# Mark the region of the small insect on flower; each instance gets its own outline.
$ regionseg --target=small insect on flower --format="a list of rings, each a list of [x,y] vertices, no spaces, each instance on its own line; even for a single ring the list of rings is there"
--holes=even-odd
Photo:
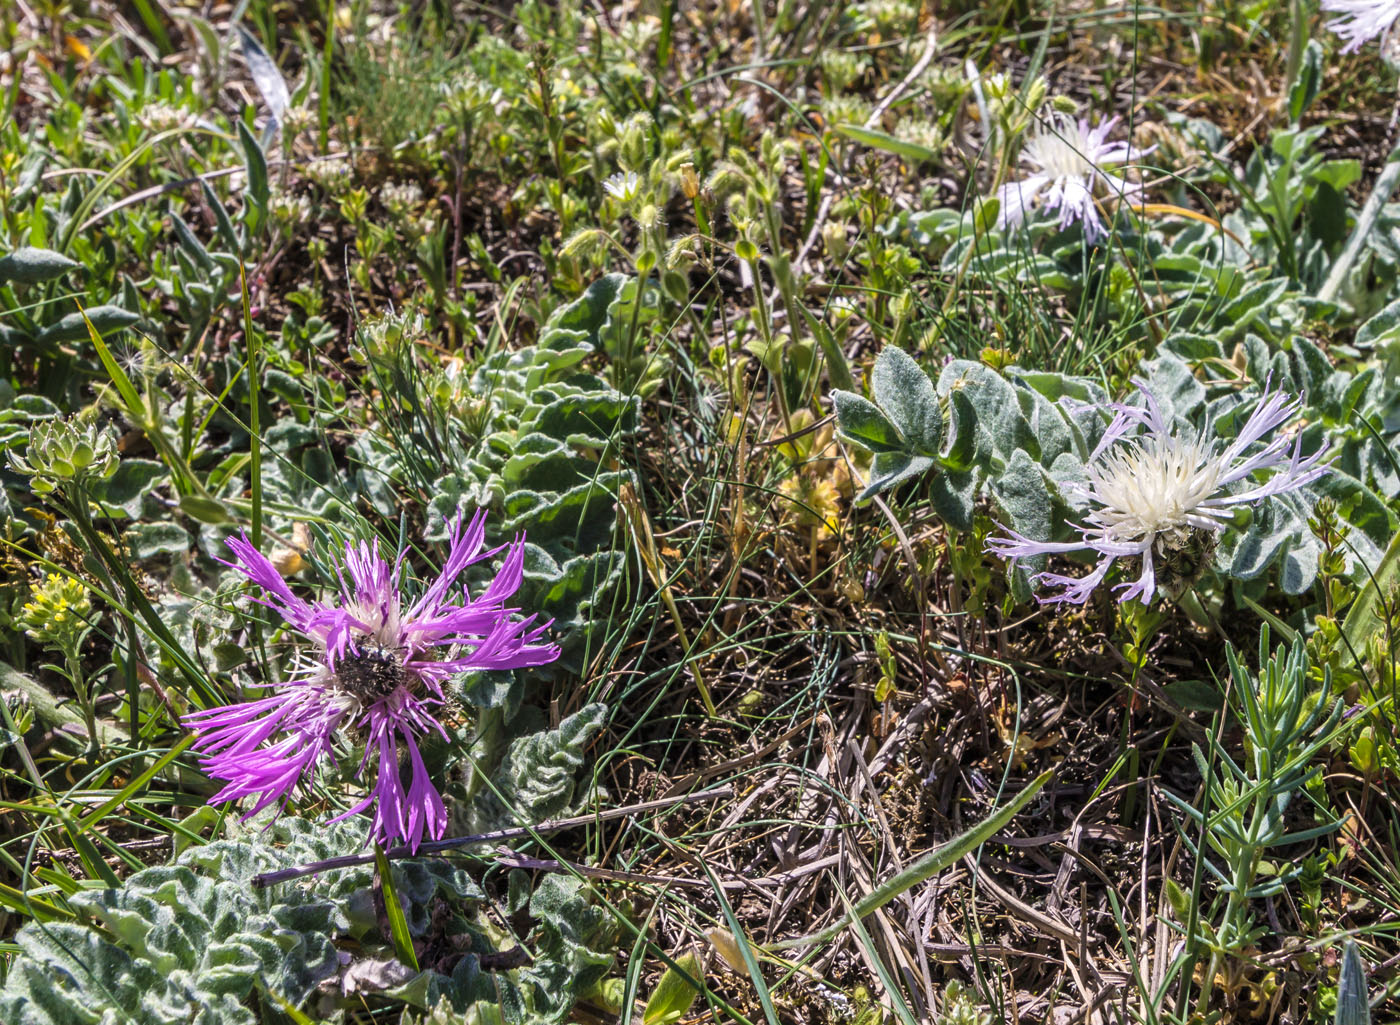
[[[433,731],[447,738],[432,709],[445,703],[444,683],[463,672],[540,666],[558,658],[559,647],[540,640],[550,624],[517,618],[506,603],[523,582],[524,538],[484,551],[485,512],[478,512],[465,526],[459,516],[451,530],[449,552],[439,575],[408,608],[399,591],[404,551],[391,567],[370,543],[346,544],[338,603],[310,602],[295,595],[271,562],[244,537],[229,539],[235,567],[265,592],[257,601],[278,612],[288,625],[314,642],[315,650],[293,677],[269,688],[270,696],[190,714],[183,720],[199,733],[195,745],[207,774],[228,782],[210,803],[254,797],[248,816],[287,798],[293,789],[310,778],[323,758],[334,760],[335,737],[345,730],[365,740],[361,776],[375,760],[375,780],[365,798],[338,818],[373,809],[372,836],[385,844],[403,842],[416,850],[425,834],[440,839],[447,822],[445,807],[420,754],[418,739]],[[475,600],[456,585],[465,569],[504,551],[504,562],[493,580]]]
[[[1321,10],[1342,16],[1327,22],[1327,27],[1345,41],[1342,53],[1352,53],[1358,51],[1365,43],[1373,39],[1386,38],[1400,15],[1400,0],[1321,0]]]
[[[1062,229],[1080,221],[1087,241],[1095,242],[1107,232],[1096,208],[1095,195],[1111,195],[1130,202],[1140,195],[1141,186],[1109,172],[1108,167],[1138,161],[1143,154],[1125,142],[1107,142],[1107,137],[1120,118],[1114,117],[1091,129],[1088,119],[1077,120],[1058,112],[1042,122],[1021,148],[1021,162],[1033,172],[1021,179],[1003,184],[996,194],[1000,204],[997,224],[1003,228],[1021,224],[1033,205],[1047,211],[1060,210],[1059,225]]]
[[[1301,403],[1266,387],[1255,409],[1234,439],[1227,444],[1208,438],[1205,430],[1185,434],[1167,423],[1144,381],[1136,380],[1144,405],[1114,404],[1116,415],[1086,465],[1087,484],[1078,489],[1091,507],[1084,525],[1075,526],[1082,537],[1070,542],[1035,541],[1010,530],[1009,537],[993,537],[987,541],[987,551],[1013,560],[1078,551],[1092,552],[1099,558],[1092,572],[1079,578],[1047,572],[1038,574],[1037,581],[1061,588],[1041,601],[1085,603],[1118,559],[1140,559],[1139,578],[1116,586],[1122,598],[1151,602],[1160,585],[1167,597],[1176,598],[1208,568],[1219,536],[1235,508],[1303,487],[1329,471],[1321,462],[1326,446],[1305,457],[1301,450],[1302,439],[1280,435],[1261,445],[1255,444],[1296,415]],[[1251,479],[1256,471],[1277,470],[1263,483]]]

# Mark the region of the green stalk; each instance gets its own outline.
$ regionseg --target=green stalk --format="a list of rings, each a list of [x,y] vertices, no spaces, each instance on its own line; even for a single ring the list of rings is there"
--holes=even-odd
[[[260,350],[251,320],[250,303],[245,267],[240,260],[240,280],[245,342],[247,351],[246,362],[250,409],[249,427],[250,441],[250,461],[251,541],[255,548],[261,546],[263,522],[261,471],[260,402],[260,374],[258,366]]]
[[[1335,301],[1350,271],[1366,244],[1383,207],[1400,185],[1400,142],[1388,155],[1386,164],[1357,219],[1355,227],[1345,246],[1330,270],[1327,277],[1316,295],[1318,299],[1325,302]]]
[[[88,737],[87,756],[92,759],[98,754],[100,746],[98,739],[97,721],[93,691],[83,672],[80,659],[76,650],[65,648],[63,652],[68,677],[81,708]]]

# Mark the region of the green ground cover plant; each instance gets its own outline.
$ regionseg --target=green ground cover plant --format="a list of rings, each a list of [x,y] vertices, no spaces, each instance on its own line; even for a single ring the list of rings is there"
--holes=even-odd
[[[1400,690],[1400,178],[1394,0],[1227,3],[561,3],[48,0],[0,6],[0,870],[0,1023],[221,1023],[1055,1023],[1380,1022],[1400,1014]]]

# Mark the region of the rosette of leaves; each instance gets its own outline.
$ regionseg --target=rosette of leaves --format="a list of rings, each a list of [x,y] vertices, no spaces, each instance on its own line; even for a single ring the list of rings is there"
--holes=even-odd
[[[14,938],[19,951],[0,990],[0,1019],[10,1025],[72,1025],[91,1022],[140,1022],[144,1025],[251,1025],[284,1021],[289,1010],[323,1021],[345,1007],[448,1009],[459,1016],[474,1008],[482,1021],[558,1022],[611,964],[612,926],[608,914],[591,904],[580,882],[548,876],[532,891],[525,873],[511,873],[509,909],[533,924],[519,940],[527,953],[522,967],[492,971],[490,965],[511,942],[477,913],[486,896],[465,871],[449,862],[427,858],[392,862],[391,884],[424,967],[416,971],[394,961],[389,940],[379,932],[368,866],[334,870],[264,887],[254,884],[255,875],[364,851],[367,833],[362,819],[324,826],[284,817],[240,838],[185,850],[172,864],[141,870],[118,887],[70,894],[71,920],[28,923]]]
[[[637,430],[639,397],[622,393],[581,365],[631,318],[635,302],[635,279],[612,273],[594,282],[578,299],[552,313],[534,345],[491,355],[473,373],[469,390],[483,402],[479,440],[461,467],[437,481],[429,508],[429,529],[441,533],[446,518],[462,505],[491,505],[503,512],[491,524],[501,539],[526,532],[525,582],[518,596],[523,606],[555,618],[555,637],[564,649],[558,668],[576,672],[592,626],[605,617],[595,616],[622,575],[623,553],[616,548],[618,488],[633,479],[632,471],[619,467],[622,443]]]
[[[871,374],[871,399],[838,389],[832,393],[842,437],[872,452],[871,477],[858,499],[868,498],[915,478],[925,478],[933,510],[953,529],[972,530],[976,501],[987,498],[1002,521],[1030,537],[1047,536],[1057,513],[1069,513],[1056,482],[1083,476],[1083,462],[1107,424],[1097,411],[1108,398],[1093,382],[1060,374],[1023,372],[1011,367],[1004,375],[981,363],[954,359],[943,368],[936,385],[911,356],[890,345],[879,354]]]
[[[872,452],[872,475],[861,497],[869,497],[916,477],[926,478],[932,507],[951,528],[970,530],[975,500],[984,495],[995,508],[999,521],[1030,538],[1061,540],[1081,501],[1065,484],[1084,478],[1084,464],[1109,421],[1108,395],[1095,383],[1063,374],[1008,368],[1002,374],[983,364],[954,360],[945,365],[936,386],[910,356],[888,347],[878,357],[871,378],[873,401],[847,392],[833,393],[842,436]],[[1376,566],[1397,522],[1388,504],[1400,491],[1400,463],[1389,449],[1400,420],[1387,421],[1388,393],[1374,367],[1355,373],[1333,367],[1318,347],[1298,334],[1277,350],[1247,331],[1229,357],[1215,338],[1182,332],[1172,335],[1139,370],[1167,418],[1193,430],[1204,424],[1226,444],[1266,383],[1306,397],[1304,452],[1328,442],[1337,450],[1332,471],[1313,484],[1240,511],[1217,551],[1215,568],[1244,586],[1247,598],[1263,597],[1266,574],[1277,567],[1279,584],[1287,594],[1299,594],[1313,585],[1323,547],[1309,524],[1318,498],[1330,497],[1350,527],[1350,569],[1355,574]]]
[[[320,982],[333,976],[339,968],[333,938],[349,931],[348,898],[369,883],[365,869],[330,873],[303,884],[260,889],[250,885],[253,874],[360,849],[364,842],[364,827],[349,823],[316,832],[298,820],[283,819],[270,828],[270,835],[237,841],[222,841],[186,851],[173,864],[146,869],[130,877],[120,888],[72,893],[67,901],[76,913],[71,921],[34,922],[20,929],[15,941],[20,950],[0,991],[0,1019],[15,1025],[69,1025],[80,1022],[196,1022],[202,1025],[250,1025],[259,1021],[258,1005],[302,1007]]]
[[[186,349],[199,338],[237,285],[240,264],[265,221],[269,193],[266,160],[256,140],[241,121],[236,123],[248,181],[238,228],[206,181],[201,181],[203,210],[213,213],[215,242],[208,247],[173,206],[166,213],[170,232],[150,231],[148,224],[110,234],[127,245],[122,251],[96,245],[85,228],[102,198],[103,185],[89,186],[78,176],[70,177],[62,197],[46,197],[30,206],[27,218],[20,219],[27,238],[45,241],[0,254],[0,344],[27,347],[62,364],[73,360],[66,347],[89,340],[88,322],[104,337],[139,324],[153,336],[164,335],[170,322],[185,324],[184,338],[172,339]],[[124,270],[148,262],[150,271],[140,288],[152,288],[174,306],[177,316],[144,321],[142,292]],[[75,271],[84,275],[83,311],[78,309],[61,281]],[[147,215],[139,209],[128,215],[135,225]],[[37,192],[38,180],[27,190],[21,182],[20,196]]]

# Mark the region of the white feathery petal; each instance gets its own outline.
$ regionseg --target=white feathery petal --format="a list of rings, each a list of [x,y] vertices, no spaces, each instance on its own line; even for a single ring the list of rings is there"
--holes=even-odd
[[[1031,203],[1048,212],[1058,210],[1061,229],[1076,221],[1082,222],[1087,239],[1094,242],[1106,232],[1093,200],[1096,195],[1110,195],[1131,199],[1141,188],[1110,172],[1107,168],[1135,160],[1142,155],[1128,143],[1105,141],[1118,119],[1113,117],[1090,129],[1088,119],[1074,119],[1060,112],[1044,120],[1023,144],[1020,161],[1032,172],[1021,181],[1004,184],[997,192],[1003,204],[997,220],[1002,228],[1019,225]]]
[[[1081,578],[1039,573],[1038,581],[1063,589],[1045,600],[1083,603],[1117,558],[1141,558],[1139,578],[1117,585],[1121,598],[1151,599],[1158,583],[1158,559],[1183,548],[1194,531],[1210,539],[1222,532],[1233,508],[1303,487],[1330,471],[1322,462],[1327,446],[1304,457],[1301,438],[1282,435],[1255,449],[1263,437],[1297,415],[1302,402],[1266,388],[1255,408],[1228,445],[1202,432],[1184,432],[1169,426],[1145,382],[1137,379],[1142,406],[1114,405],[1116,414],[1085,468],[1087,481],[1076,490],[1091,506],[1076,542],[1039,542],[1016,534],[988,539],[987,551],[1015,560],[1078,550],[1101,556],[1091,574]],[[1275,471],[1267,480],[1243,489],[1229,487],[1263,470]]]
[[[1362,45],[1370,40],[1386,36],[1400,17],[1400,0],[1321,0],[1321,10],[1341,16],[1326,23],[1327,28],[1341,37],[1345,42],[1341,52],[1350,54],[1360,49]]]

